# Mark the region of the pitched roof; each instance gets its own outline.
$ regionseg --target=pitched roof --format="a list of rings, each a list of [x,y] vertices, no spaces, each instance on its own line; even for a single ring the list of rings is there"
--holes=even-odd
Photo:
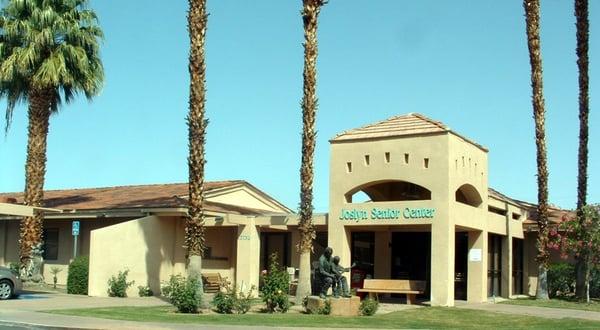
[[[448,132],[458,136],[470,143],[486,151],[486,148],[460,135],[453,131],[446,125],[438,121],[433,120],[419,113],[410,113],[402,115],[395,116],[385,120],[357,128],[345,131],[338,134],[329,141],[334,142],[379,138],[386,138],[406,136],[419,135],[436,134]]]
[[[139,185],[60,190],[48,190],[44,192],[44,206],[49,207],[70,210],[125,209],[138,208],[168,208],[187,207],[188,195],[188,183],[175,183],[173,184],[161,184]],[[256,215],[266,213],[267,211],[254,209],[240,206],[214,202],[206,200],[204,205],[206,211],[223,212]],[[244,180],[232,180],[230,181],[217,181],[205,182],[205,193],[209,194],[214,191],[244,185],[250,185]],[[16,203],[23,203],[23,193],[0,193],[0,199],[16,199]]]
[[[503,194],[492,188],[488,188],[488,195],[497,199],[520,207],[527,210],[527,218],[522,222],[526,225],[537,225],[537,219],[538,215],[537,210],[537,205],[535,204],[511,198]],[[566,210],[550,205],[549,204],[548,211],[548,217],[549,223],[559,223],[564,216],[573,216],[574,212],[570,210]]]

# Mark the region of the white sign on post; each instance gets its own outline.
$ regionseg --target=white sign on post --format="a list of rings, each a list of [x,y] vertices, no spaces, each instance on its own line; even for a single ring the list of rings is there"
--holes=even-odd
[[[478,262],[480,262],[482,259],[482,250],[480,249],[471,249],[469,253],[469,261]]]

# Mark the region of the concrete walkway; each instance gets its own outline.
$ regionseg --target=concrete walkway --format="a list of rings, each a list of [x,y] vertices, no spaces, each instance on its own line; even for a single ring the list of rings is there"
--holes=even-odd
[[[527,306],[506,304],[483,303],[481,304],[466,304],[457,306],[457,308],[465,309],[480,310],[492,312],[521,315],[533,316],[556,319],[567,318],[575,318],[596,321],[600,321],[600,312],[589,311],[570,309],[564,309],[544,307]]]

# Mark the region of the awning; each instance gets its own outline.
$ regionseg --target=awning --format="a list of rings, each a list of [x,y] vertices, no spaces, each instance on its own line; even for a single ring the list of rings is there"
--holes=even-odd
[[[62,213],[62,210],[58,209],[47,208],[41,207],[34,207],[16,204],[4,203],[0,203],[0,214],[4,215],[17,216],[34,216],[36,212],[49,213]]]

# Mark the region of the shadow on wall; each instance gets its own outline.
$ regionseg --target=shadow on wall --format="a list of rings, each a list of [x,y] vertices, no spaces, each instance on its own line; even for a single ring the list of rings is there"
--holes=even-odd
[[[136,282],[134,285],[136,293],[138,286],[147,286],[153,291],[155,295],[159,295],[161,291],[161,279],[168,280],[169,276],[173,273],[174,259],[174,252],[176,241],[177,219],[168,217],[159,218],[155,216],[155,221],[140,221],[139,224],[146,249],[145,257],[145,282]],[[139,276],[140,280],[144,276]]]

